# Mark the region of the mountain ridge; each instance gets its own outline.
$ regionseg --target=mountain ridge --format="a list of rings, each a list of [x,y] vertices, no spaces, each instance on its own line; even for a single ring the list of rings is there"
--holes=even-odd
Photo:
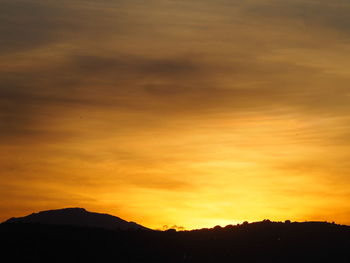
[[[65,208],[67,209],[50,210],[32,214],[25,217],[10,219],[0,225],[0,246],[3,258],[11,258],[11,262],[72,262],[98,263],[103,262],[154,263],[158,262],[177,263],[218,262],[222,263],[241,262],[251,263],[264,262],[268,263],[277,262],[289,263],[302,262],[308,263],[319,262],[347,262],[350,257],[350,226],[340,225],[334,223],[314,221],[306,222],[292,222],[288,220],[281,222],[274,222],[266,219],[262,221],[235,225],[219,226],[187,231],[178,231],[171,229],[164,231],[144,231],[129,227],[135,225],[112,215],[89,212],[82,208]],[[65,216],[56,216],[64,214],[76,217],[75,225],[64,221]],[[101,223],[114,222],[110,228],[100,227],[96,218],[103,219]],[[121,222],[125,223],[127,228],[115,227],[120,226]]]
[[[77,226],[86,227],[94,227],[103,228],[111,230],[116,229],[129,230],[130,229],[151,230],[148,228],[131,221],[130,222],[109,214],[92,212],[88,211],[84,208],[76,207],[69,207],[60,209],[48,210],[42,211],[35,213],[22,217],[13,217],[2,223],[33,223],[59,225]]]
[[[104,228],[111,230],[115,229],[128,230],[136,229],[153,230],[137,223],[132,221],[127,221],[119,217],[105,213],[92,212],[80,207],[66,207],[68,208],[51,209],[32,213],[22,217],[12,217],[0,223],[0,224],[13,223],[25,223],[61,225]],[[187,231],[209,230],[213,229],[214,230],[233,228],[248,225],[252,226],[254,225],[274,223],[275,224],[324,224],[335,225],[339,226],[350,227],[349,225],[337,224],[335,222],[319,221],[309,221],[297,222],[299,221],[292,222],[288,219],[283,222],[277,221],[271,221],[265,218],[265,220],[247,223],[249,222],[246,221],[241,224],[222,226],[218,225],[211,228],[209,227],[186,230]],[[172,231],[177,229],[168,228],[164,231]]]

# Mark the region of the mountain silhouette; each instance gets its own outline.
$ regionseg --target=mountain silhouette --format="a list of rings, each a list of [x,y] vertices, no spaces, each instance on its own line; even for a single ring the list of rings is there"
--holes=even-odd
[[[217,226],[211,229],[200,229],[188,231],[177,231],[173,229],[165,231],[152,231],[135,223],[131,223],[110,215],[89,212],[80,207],[40,212],[21,218],[13,218],[0,225],[0,243],[1,259],[7,258],[9,262],[27,262],[74,263],[78,262],[91,263],[109,262],[144,263],[150,262],[185,263],[193,262],[224,263],[239,262],[250,263],[292,263],[349,262],[350,254],[350,226],[324,222],[274,222],[266,220],[223,227]]]
[[[144,230],[149,229],[133,222],[129,222],[117,217],[107,214],[96,213],[87,211],[83,208],[65,208],[63,209],[43,211],[38,213],[34,213],[24,217],[12,218],[4,222],[7,223],[27,223],[59,225],[102,228],[113,230],[117,229],[128,230],[133,230],[142,229]]]

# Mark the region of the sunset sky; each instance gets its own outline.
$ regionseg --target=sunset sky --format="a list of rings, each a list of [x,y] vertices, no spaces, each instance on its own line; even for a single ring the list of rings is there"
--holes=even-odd
[[[304,221],[320,220],[350,225],[350,2],[345,0],[46,0],[0,0],[0,221],[42,210],[70,207],[83,207],[91,211],[107,213],[153,228],[176,225],[189,229],[267,219]]]

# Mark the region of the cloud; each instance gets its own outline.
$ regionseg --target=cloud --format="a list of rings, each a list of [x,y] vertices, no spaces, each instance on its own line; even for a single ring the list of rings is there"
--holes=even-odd
[[[350,28],[350,23],[348,19],[348,14],[350,10],[350,5],[347,1],[339,0],[331,2],[323,0],[319,1],[307,1],[303,0],[295,1],[282,1],[274,0],[272,1],[260,1],[250,5],[245,6],[241,9],[248,14],[256,16],[263,20],[268,21],[278,20],[286,22],[285,26],[290,26],[287,21],[302,22],[309,28],[313,28],[316,30],[336,30],[348,35]]]
[[[77,43],[81,41],[88,41],[94,38],[94,42],[98,42],[98,38],[104,38],[108,34],[112,34],[127,35],[134,26],[129,23],[129,28],[125,28],[125,23],[132,15],[124,13],[125,1],[121,0],[115,1],[83,1],[79,0],[74,2],[64,0],[59,2],[55,1],[25,0],[3,0],[1,4],[0,17],[3,22],[0,26],[0,54],[6,54],[29,51],[33,49],[43,48],[52,46],[54,49],[60,46],[69,45],[69,43]],[[117,17],[114,12],[118,13]]]
[[[328,149],[325,145],[332,144],[339,148],[348,139],[350,100],[348,89],[349,75],[348,21],[349,5],[346,1],[230,1],[226,0],[180,1],[100,1],[95,0],[79,1],[4,0],[0,12],[0,55],[0,140],[6,156],[1,160],[3,180],[22,185],[27,192],[21,196],[11,191],[6,194],[21,200],[37,190],[22,183],[33,179],[44,191],[47,184],[56,184],[58,196],[66,186],[84,196],[100,195],[100,200],[124,200],[131,190],[136,202],[147,203],[151,195],[158,196],[170,193],[163,201],[169,207],[177,192],[181,194],[193,191],[186,202],[200,202],[198,196],[210,199],[221,209],[220,198],[239,198],[230,194],[235,191],[254,199],[245,187],[238,191],[238,183],[251,186],[263,200],[269,191],[263,182],[287,182],[272,176],[278,172],[286,175],[282,178],[293,178],[293,174],[306,170],[312,175],[296,182],[291,179],[293,189],[309,179],[315,179],[320,170],[311,164],[325,163],[321,153]],[[349,167],[343,165],[349,149],[331,149],[335,156],[327,164],[325,178],[335,177],[347,182],[338,172],[345,174]],[[206,192],[219,185],[224,188],[216,196]],[[336,162],[341,161],[344,170],[334,168]],[[328,184],[326,180],[319,183],[326,189]]]
[[[114,54],[110,56],[94,54],[87,55],[67,54],[61,59],[47,62],[31,69],[15,67],[0,75],[0,79],[3,85],[0,89],[2,103],[0,116],[5,127],[2,131],[2,136],[20,134],[28,136],[35,133],[42,134],[47,125],[53,124],[51,120],[82,111],[89,112],[93,109],[108,112],[115,111],[120,113],[135,112],[145,116],[152,114],[162,122],[162,116],[174,117],[186,114],[197,115],[213,112],[234,112],[238,114],[244,112],[268,111],[277,107],[293,109],[311,113],[323,112],[331,110],[343,115],[349,107],[346,87],[347,78],[333,75],[315,67],[295,64],[282,61],[252,59],[246,60],[222,61],[215,67],[216,61],[208,61],[205,55],[201,58],[194,56],[161,57]],[[324,88],[337,82],[339,84],[331,89]],[[61,134],[70,134],[67,130]],[[253,75],[255,80],[250,84]],[[49,129],[47,134],[53,134]]]
[[[59,40],[59,36],[58,31],[69,28],[69,22],[61,19],[65,14],[69,16],[69,10],[64,10],[62,7],[45,2],[39,1],[8,1],[6,0],[1,3],[0,17],[3,22],[0,27],[0,33],[1,37],[0,46],[0,50],[1,54],[17,51],[30,49],[54,43]]]

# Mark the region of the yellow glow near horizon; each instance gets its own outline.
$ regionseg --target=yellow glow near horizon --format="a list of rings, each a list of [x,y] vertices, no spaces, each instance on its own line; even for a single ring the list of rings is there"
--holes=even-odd
[[[328,220],[350,225],[350,151],[349,142],[350,118],[349,29],[345,23],[350,6],[342,1],[332,7],[326,0],[311,4],[306,1],[250,1],[246,3],[241,1],[146,1],[61,1],[17,0],[4,0],[3,10],[18,13],[16,27],[9,16],[5,16],[3,26],[10,32],[1,44],[0,105],[0,199],[7,201],[0,204],[0,220],[42,210],[79,206],[91,211],[107,213],[153,228],[176,225],[191,229],[267,219],[282,221]]]

